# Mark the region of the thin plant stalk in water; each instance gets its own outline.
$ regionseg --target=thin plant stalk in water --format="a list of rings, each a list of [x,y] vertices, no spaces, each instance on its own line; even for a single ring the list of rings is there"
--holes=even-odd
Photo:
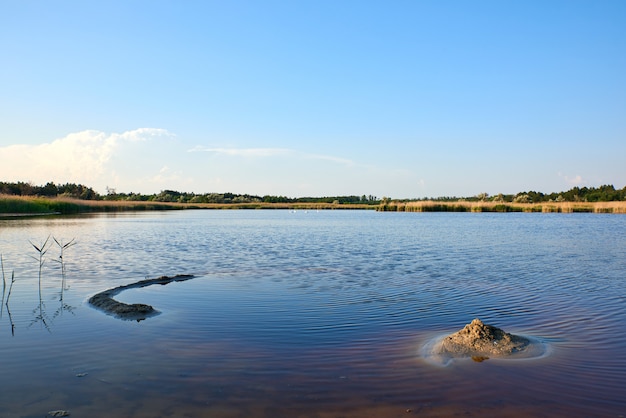
[[[0,265],[2,273],[3,284],[2,303],[1,305],[0,303],[0,319],[2,316],[2,305],[4,304],[4,300],[6,288],[6,284],[4,268],[3,259],[2,255],[0,253]]]
[[[38,246],[29,241],[38,253],[38,257],[31,256],[38,262],[39,266],[38,277],[39,291],[40,301],[41,299],[41,278],[42,268],[45,262],[45,255],[48,250],[47,246],[49,241],[50,236],[48,236],[42,245]]]
[[[11,280],[7,296],[5,304],[8,308],[8,305],[12,289],[13,285],[13,284],[15,281],[14,274],[14,270],[11,275]]]
[[[6,289],[6,283],[4,269],[3,258],[1,254],[0,255],[0,264],[2,272],[3,282],[3,299],[2,299],[4,302],[4,293]]]
[[[53,261],[58,262],[61,266],[62,279],[60,297],[59,296],[60,303],[60,307],[55,313],[52,318],[54,318],[66,311],[72,312],[73,308],[69,305],[65,304],[64,299],[64,292],[66,289],[66,271],[65,254],[65,250],[66,250],[76,244],[75,238],[66,243],[57,239],[53,237],[54,242],[56,243],[60,250],[59,258]]]
[[[0,265],[2,273],[3,284],[2,301],[0,305],[0,320],[2,317],[3,307],[5,298],[6,286],[6,282],[4,269],[3,258],[1,254],[0,255]]]
[[[59,246],[60,252],[59,258],[56,262],[60,263],[61,267],[62,277],[62,282],[60,298],[61,302],[63,302],[63,299],[66,282],[66,267],[65,263],[64,254],[65,250],[76,244],[75,238],[64,244],[62,240],[60,241],[53,237],[54,242]]]
[[[9,306],[9,301],[13,285],[14,281],[15,283],[14,271],[12,271],[11,276],[11,280],[5,304],[10,323],[11,323],[11,327],[12,335],[13,337],[15,334],[15,325],[12,319],[12,318]],[[4,289],[3,291],[3,301],[4,299]],[[4,279],[4,270],[3,272],[3,281]]]
[[[1,254],[0,256],[0,263],[2,272],[3,282],[3,293],[2,300],[4,304],[4,299],[6,287],[5,273],[4,268],[3,260]],[[5,304],[8,310],[8,306],[9,300],[11,294],[13,283],[15,282],[14,271],[12,271],[11,276],[11,280]],[[1,316],[1,312],[0,310],[0,314]]]

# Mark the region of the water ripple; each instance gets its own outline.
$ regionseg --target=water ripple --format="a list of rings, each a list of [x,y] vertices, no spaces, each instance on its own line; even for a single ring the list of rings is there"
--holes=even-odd
[[[16,333],[13,338],[6,309],[0,319],[0,344],[6,369],[1,377],[0,414],[40,416],[44,403],[34,394],[46,393],[51,402],[72,402],[73,415],[96,416],[98,408],[122,416],[340,416],[405,416],[408,410],[423,416],[477,415],[482,416],[616,416],[626,411],[622,385],[626,377],[626,220],[620,216],[525,214],[415,214],[332,211],[305,215],[278,211],[222,212],[192,212],[49,220],[16,221],[8,227],[0,221],[0,242],[4,261],[19,277],[10,305]],[[457,331],[475,317],[512,333],[531,336],[550,348],[545,354],[526,360],[457,361],[444,368],[429,365],[420,349],[436,337]],[[68,286],[64,301],[75,308],[53,318],[49,331],[31,322],[38,303],[36,269],[28,255],[28,239],[37,241],[51,233],[58,238],[77,238],[78,243],[68,255]],[[152,304],[164,314],[139,323],[121,323],[83,305],[84,300],[98,291],[150,277],[185,273],[198,275],[197,280],[126,292],[119,296],[124,302]],[[43,305],[51,317],[59,305],[60,271],[49,262],[42,287]],[[89,373],[77,381],[77,374]]]

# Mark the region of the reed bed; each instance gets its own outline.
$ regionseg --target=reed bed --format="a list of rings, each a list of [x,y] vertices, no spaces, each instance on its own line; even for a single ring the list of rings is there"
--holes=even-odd
[[[626,201],[601,202],[552,202],[526,203],[467,201],[446,202],[432,201],[422,201],[400,202],[392,201],[377,208],[380,211],[417,212],[530,212],[553,213],[603,213],[626,214]]]
[[[5,214],[23,214],[27,213],[32,214],[39,214],[51,212],[50,208],[35,198],[7,195],[0,195],[0,213]]]
[[[269,203],[265,202],[247,203],[187,203],[139,201],[84,200],[60,197],[54,198],[28,197],[22,196],[0,195],[0,216],[8,217],[15,216],[57,214],[71,214],[97,212],[143,211],[160,210],[203,209],[277,209],[300,210],[359,209],[377,209],[376,205],[360,204],[314,203]]]
[[[72,214],[88,212],[108,212],[142,210],[155,210],[178,209],[183,208],[174,203],[131,201],[105,201],[83,200],[68,198],[50,198],[23,196],[0,195],[0,216],[18,216],[35,215],[58,214]]]
[[[98,212],[144,211],[163,210],[202,209],[264,209],[309,210],[367,209],[381,211],[410,212],[532,212],[555,213],[577,213],[575,212],[626,214],[626,201],[598,202],[550,202],[528,203],[465,201],[444,202],[438,201],[392,201],[380,205],[324,203],[271,203],[265,202],[243,203],[181,203],[169,202],[135,201],[84,200],[60,197],[56,198],[48,198],[6,195],[0,195],[0,217],[58,214],[72,214]]]

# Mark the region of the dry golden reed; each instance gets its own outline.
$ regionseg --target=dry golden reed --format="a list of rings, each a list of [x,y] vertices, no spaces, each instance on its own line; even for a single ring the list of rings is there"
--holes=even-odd
[[[487,202],[478,201],[476,202],[462,201],[450,202],[428,201],[397,202],[392,201],[386,205],[382,205],[378,210],[387,211],[426,212],[532,212],[555,213],[573,213],[577,212],[600,213],[626,214],[626,202],[622,201],[604,202],[549,202],[531,203]]]

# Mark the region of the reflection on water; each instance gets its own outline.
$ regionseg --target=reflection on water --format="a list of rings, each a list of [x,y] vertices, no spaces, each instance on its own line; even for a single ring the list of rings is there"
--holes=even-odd
[[[4,315],[0,314],[0,351],[4,360],[0,380],[0,416],[43,416],[50,410],[68,410],[75,416],[341,417],[452,416],[617,416],[626,414],[623,386],[626,377],[625,304],[626,250],[626,217],[585,214],[416,214],[327,211],[294,214],[284,211],[187,212],[0,221],[0,247],[6,272],[14,271],[16,278],[9,303],[3,298]],[[453,333],[476,316],[513,334],[532,336],[548,350],[532,358],[453,361],[445,367],[436,366],[421,349],[439,335]],[[145,279],[175,274],[195,274],[194,280],[125,291],[116,297],[122,302],[156,305],[163,314],[141,322],[119,321],[87,306],[86,300],[100,291]],[[65,244],[76,236],[76,245],[62,257],[63,263],[45,263],[38,293],[38,263],[29,256],[29,240],[40,244],[49,234]],[[59,256],[56,245],[48,255]]]

